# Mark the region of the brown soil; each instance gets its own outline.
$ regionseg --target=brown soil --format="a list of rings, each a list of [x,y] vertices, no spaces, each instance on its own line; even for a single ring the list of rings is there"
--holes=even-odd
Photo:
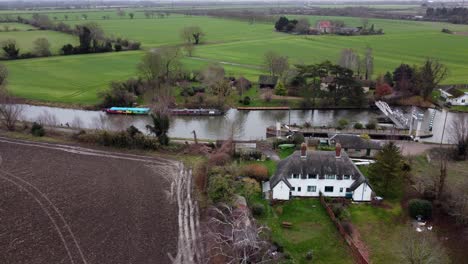
[[[453,32],[454,35],[459,35],[468,36],[468,32]]]
[[[0,263],[113,263],[170,263],[167,253],[175,254],[177,242],[177,229],[176,206],[168,202],[164,191],[168,186],[162,178],[163,170],[153,171],[149,166],[149,158],[122,158],[123,155],[112,153],[108,155],[91,152],[87,154],[71,149],[65,151],[61,148],[44,147],[37,143],[21,144],[1,141],[0,149]],[[160,159],[153,159],[161,169],[171,162]]]

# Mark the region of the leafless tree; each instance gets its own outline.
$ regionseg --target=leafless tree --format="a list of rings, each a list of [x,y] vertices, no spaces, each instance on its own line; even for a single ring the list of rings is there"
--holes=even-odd
[[[446,78],[448,74],[448,68],[437,59],[428,58],[418,70],[419,84],[422,96],[426,99],[429,98],[434,90],[438,86],[440,82]]]
[[[197,45],[201,43],[205,34],[199,26],[190,26],[182,29],[180,35],[181,33],[181,38],[187,43],[191,43],[195,45]]]
[[[402,240],[400,252],[401,262],[399,263],[418,264],[442,264],[450,262],[447,254],[443,246],[437,239],[436,235],[429,231],[418,233],[413,228],[409,228],[403,232],[404,237]]]
[[[36,55],[46,57],[44,56],[49,56],[52,54],[50,50],[50,45],[49,41],[45,38],[41,37],[42,38],[37,38],[34,42],[34,52]]]
[[[24,108],[22,105],[16,104],[11,96],[6,92],[4,87],[0,87],[0,120],[4,127],[8,130],[13,131],[16,129],[16,125],[21,117]]]
[[[369,80],[371,77],[373,73],[374,69],[374,61],[373,52],[372,48],[368,47],[367,46],[365,53],[362,64],[362,66],[364,69],[364,74],[365,80]]]
[[[209,230],[208,235],[209,241],[213,244],[208,254],[210,259],[217,259],[221,258],[224,263],[259,263],[266,262],[271,259],[268,242],[261,237],[268,230],[264,227],[258,225],[250,219],[249,210],[243,207],[235,208],[229,206],[224,203],[216,207],[211,208],[213,215],[210,219],[208,225]]]
[[[300,18],[294,29],[294,31],[300,34],[305,34],[309,32],[310,27],[310,23],[308,19],[306,18]]]
[[[359,54],[352,49],[343,49],[340,56],[339,62],[338,64],[343,67],[347,68],[354,71],[354,73],[359,75],[360,67],[360,61]]]
[[[456,145],[456,156],[464,160],[465,160],[468,152],[468,115],[464,114],[457,114],[452,121],[449,130],[451,137],[452,142]]]
[[[195,45],[191,43],[187,43],[183,45],[184,49],[185,50],[188,57],[192,57],[193,55],[193,53],[195,49]]]
[[[289,60],[287,56],[282,56],[273,51],[269,51],[265,53],[264,58],[264,64],[266,69],[270,74],[272,76],[279,76],[279,77],[283,76],[285,72],[289,69]]]
[[[8,76],[8,71],[7,67],[3,64],[0,64],[0,92],[4,91],[2,90],[4,86],[6,83]]]
[[[210,93],[218,97],[218,106],[222,106],[224,100],[230,93],[232,88],[229,81],[225,77],[225,73],[224,68],[220,65],[216,64],[212,64],[202,71],[202,81],[208,88]]]
[[[44,110],[39,116],[36,122],[44,126],[57,126],[59,122],[56,116],[50,112],[46,110]]]
[[[180,49],[176,47],[164,47],[147,52],[138,66],[138,70],[140,74],[147,82],[151,89],[153,101],[155,100],[157,96],[162,96],[164,88],[174,80],[180,72],[181,66],[180,60],[181,54]]]

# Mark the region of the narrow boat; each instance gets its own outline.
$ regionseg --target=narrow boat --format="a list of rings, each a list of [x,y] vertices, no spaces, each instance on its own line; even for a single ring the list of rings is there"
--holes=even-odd
[[[221,111],[216,109],[170,109],[172,115],[187,116],[214,116],[221,115],[225,114]]]
[[[136,115],[146,115],[150,112],[150,108],[141,108],[121,107],[112,107],[110,108],[104,109],[105,112],[109,114],[117,114]]]

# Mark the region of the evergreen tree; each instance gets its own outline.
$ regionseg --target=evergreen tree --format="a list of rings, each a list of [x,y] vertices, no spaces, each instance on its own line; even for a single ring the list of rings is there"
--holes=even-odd
[[[153,122],[153,126],[149,125],[146,126],[147,129],[158,137],[158,140],[161,145],[168,145],[169,143],[169,138],[167,135],[167,131],[168,133],[170,123],[169,116],[166,114],[158,112],[159,113],[154,114],[150,114]]]
[[[396,197],[398,195],[398,191],[402,189],[403,177],[403,172],[402,168],[403,162],[403,158],[400,149],[392,142],[388,142],[383,148],[376,156],[376,162],[370,166],[369,171],[369,179],[377,194],[385,197],[392,198]]]

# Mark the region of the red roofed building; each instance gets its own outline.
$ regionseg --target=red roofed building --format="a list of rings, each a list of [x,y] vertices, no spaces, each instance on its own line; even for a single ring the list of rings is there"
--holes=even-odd
[[[332,31],[332,23],[329,21],[318,21],[316,26],[317,30],[321,33],[331,33]]]

